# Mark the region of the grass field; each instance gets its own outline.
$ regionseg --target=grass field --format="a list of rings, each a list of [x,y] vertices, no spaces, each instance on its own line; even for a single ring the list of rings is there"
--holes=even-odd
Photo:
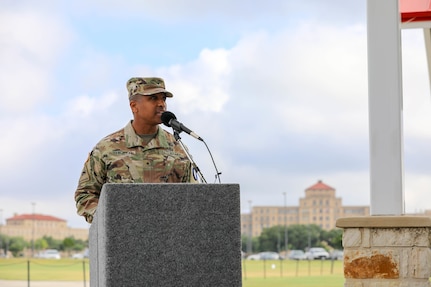
[[[310,286],[317,287],[335,287],[344,285],[343,265],[342,261],[280,261],[276,260],[270,261],[254,261],[244,260],[242,267],[242,277],[243,287],[263,287],[269,286],[273,287],[290,286],[306,287]],[[80,260],[66,259],[55,260],[33,259],[29,261],[26,259],[0,259],[0,280],[28,280],[28,270],[30,270],[30,281],[84,281],[84,267],[85,269],[85,280],[89,283],[89,262]]]
[[[335,287],[344,285],[343,265],[343,261],[280,261],[276,260],[272,261],[251,261],[245,260],[243,263],[242,277],[243,287],[258,287],[269,286],[273,287],[290,286],[297,286],[306,287],[310,286],[321,287]]]
[[[261,278],[255,278],[244,280],[243,278],[242,286],[245,287],[287,287],[285,286],[294,287],[343,287],[345,279],[341,276],[335,275],[331,276],[317,276],[289,277],[277,278],[275,277],[263,279]]]
[[[28,280],[28,275],[30,275],[30,280],[39,281],[80,281],[84,279],[84,267],[85,269],[85,277],[88,282],[89,278],[89,265],[88,260],[60,259],[61,260],[49,259],[32,259],[29,261],[26,259],[0,259],[0,280]]]

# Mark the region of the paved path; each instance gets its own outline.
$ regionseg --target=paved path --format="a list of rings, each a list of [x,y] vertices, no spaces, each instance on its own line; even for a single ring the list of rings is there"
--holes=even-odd
[[[4,280],[0,280],[0,287],[26,287],[30,286],[31,287],[85,287],[83,286],[89,287],[91,283],[87,282],[86,281],[85,286],[83,281],[30,281],[30,285],[29,286],[27,281],[18,281]]]

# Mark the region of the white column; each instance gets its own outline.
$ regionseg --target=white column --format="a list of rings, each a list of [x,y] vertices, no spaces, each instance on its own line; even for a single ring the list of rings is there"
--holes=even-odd
[[[398,6],[398,0],[367,0],[368,51],[369,115],[370,149],[371,215],[400,215],[404,213],[403,163],[402,124],[402,83],[400,14]]]

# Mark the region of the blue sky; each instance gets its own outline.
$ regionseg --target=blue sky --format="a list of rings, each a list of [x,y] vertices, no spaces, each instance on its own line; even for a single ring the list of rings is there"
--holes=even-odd
[[[345,205],[368,205],[370,198],[369,175],[366,9],[366,0],[253,1],[158,1],[125,0],[121,1],[7,1],[0,2],[0,124],[1,175],[0,204],[3,220],[17,213],[30,213],[34,202],[35,212],[66,218],[71,227],[88,227],[83,219],[75,214],[73,196],[83,163],[93,146],[103,137],[123,127],[131,117],[125,84],[131,76],[159,76],[165,79],[167,88],[175,94],[168,102],[168,109],[176,114],[177,118],[205,139],[212,153],[224,183],[240,183],[242,211],[247,212],[249,199],[255,205],[280,205],[286,192],[288,205],[297,205],[306,188],[321,180],[335,188]],[[402,31],[403,63],[405,174],[406,212],[431,209],[431,152],[429,148],[431,140],[431,101],[422,31],[417,28]],[[184,134],[182,138],[208,182],[213,182],[215,172],[210,156],[202,143]]]

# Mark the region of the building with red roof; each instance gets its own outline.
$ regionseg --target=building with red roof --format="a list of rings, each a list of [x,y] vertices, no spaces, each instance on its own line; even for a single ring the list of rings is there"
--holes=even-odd
[[[370,212],[369,206],[343,206],[341,197],[336,197],[336,189],[319,180],[315,184],[305,189],[305,197],[299,199],[299,206],[252,206],[251,213],[241,214],[241,232],[245,235],[259,236],[265,227],[266,228],[278,225],[306,224],[315,224],[326,230],[330,230],[336,228],[335,224],[337,219],[341,217],[362,216],[369,216]]]
[[[74,237],[75,239],[88,240],[89,228],[72,228],[67,226],[67,221],[50,215],[38,214],[17,214],[12,217],[6,219],[6,225],[0,225],[0,233],[12,237],[21,237],[27,241],[36,240],[45,236],[58,240],[62,240],[68,237]]]

